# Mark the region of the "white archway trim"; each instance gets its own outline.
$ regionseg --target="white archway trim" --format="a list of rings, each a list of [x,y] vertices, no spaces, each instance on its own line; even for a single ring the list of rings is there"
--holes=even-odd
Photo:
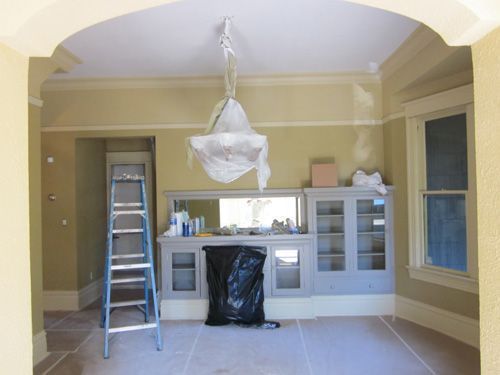
[[[50,57],[58,45],[65,39],[81,30],[103,21],[123,15],[176,1],[176,0],[44,0],[26,0],[18,2],[13,7],[11,1],[0,3],[0,42],[5,44],[23,54],[29,56]]]
[[[500,2],[496,0],[424,0],[412,1],[390,0],[347,0],[347,1],[386,10],[403,15],[421,22],[431,28],[441,36],[447,44],[451,46],[470,45],[479,40],[491,31],[500,26]]]
[[[3,2],[0,6],[0,41],[25,55],[49,57],[57,46],[68,37],[81,30],[100,22],[126,14],[146,9],[178,0],[32,0],[13,2]],[[500,25],[500,2],[496,0],[426,0],[412,1],[390,0],[346,0],[354,3],[374,7],[403,15],[423,23],[441,35],[448,45],[469,45],[475,42]]]

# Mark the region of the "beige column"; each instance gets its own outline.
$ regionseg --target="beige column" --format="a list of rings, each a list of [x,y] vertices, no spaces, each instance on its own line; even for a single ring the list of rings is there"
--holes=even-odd
[[[481,373],[486,375],[495,374],[500,374],[500,358],[499,354],[500,342],[500,29],[497,29],[472,46],[474,71],[474,83],[476,142],[477,186],[478,210],[478,250],[479,272],[480,326]]]
[[[1,372],[8,374],[28,374],[32,372],[32,341],[30,263],[29,243],[30,239],[29,216],[28,140],[28,58],[0,43],[0,157],[3,165],[0,189],[0,226],[1,250],[0,273],[1,277],[0,288],[1,313],[0,328],[2,339],[0,343],[0,354]]]

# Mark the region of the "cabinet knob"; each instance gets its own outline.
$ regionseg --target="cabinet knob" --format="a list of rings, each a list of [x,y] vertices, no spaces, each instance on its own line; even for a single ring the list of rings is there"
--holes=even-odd
[[[335,284],[331,284],[330,287],[330,289],[335,289]]]
[[[374,287],[372,283],[369,283],[368,287],[371,289],[373,289],[373,287]]]

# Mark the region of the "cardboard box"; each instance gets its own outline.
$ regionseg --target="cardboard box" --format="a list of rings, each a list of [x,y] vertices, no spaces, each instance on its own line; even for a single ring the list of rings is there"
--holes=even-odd
[[[334,187],[338,186],[337,171],[336,164],[332,163],[326,164],[312,164],[311,173],[312,171],[312,187]]]

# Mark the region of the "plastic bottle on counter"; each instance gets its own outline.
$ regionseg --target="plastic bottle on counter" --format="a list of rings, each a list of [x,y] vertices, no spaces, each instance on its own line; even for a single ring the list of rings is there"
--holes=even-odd
[[[177,223],[176,216],[174,212],[173,211],[170,215],[169,224],[170,228],[175,228],[175,234],[177,234]]]

